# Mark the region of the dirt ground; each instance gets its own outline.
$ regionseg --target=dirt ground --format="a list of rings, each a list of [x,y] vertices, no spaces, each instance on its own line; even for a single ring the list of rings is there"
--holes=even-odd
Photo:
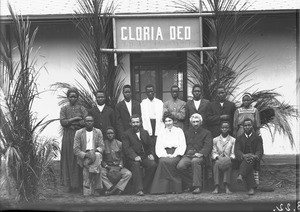
[[[73,211],[142,211],[235,211],[280,211],[283,207],[284,211],[297,211],[297,204],[296,200],[299,200],[298,191],[299,168],[296,164],[278,163],[272,163],[266,162],[262,164],[262,170],[260,173],[260,184],[254,196],[247,195],[244,187],[233,185],[232,188],[233,194],[227,195],[222,190],[220,194],[212,194],[212,181],[208,180],[209,185],[200,195],[194,195],[190,193],[157,195],[146,195],[142,197],[127,194],[119,196],[114,196],[84,197],[78,193],[65,193],[59,183],[47,185],[46,189],[40,190],[40,198],[35,203],[27,204],[17,204],[12,200],[10,200],[3,189],[1,189],[0,202],[1,209],[24,209],[60,211],[66,210]],[[262,191],[266,188],[273,188],[274,192],[268,192]],[[59,170],[56,170],[58,179]],[[237,176],[233,173],[233,179]]]

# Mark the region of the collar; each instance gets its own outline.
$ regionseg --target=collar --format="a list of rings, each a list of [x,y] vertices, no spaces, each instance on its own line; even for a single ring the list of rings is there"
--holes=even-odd
[[[245,137],[248,138],[250,138],[252,136],[252,132],[251,131],[250,135],[247,135],[245,132]]]

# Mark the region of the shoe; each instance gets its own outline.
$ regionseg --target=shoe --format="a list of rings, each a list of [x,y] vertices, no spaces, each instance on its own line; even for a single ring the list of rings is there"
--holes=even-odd
[[[106,191],[105,192],[105,196],[109,196],[114,194],[117,190],[117,188],[116,187],[112,187]]]
[[[135,194],[138,196],[144,196],[144,192],[143,191],[139,191]]]
[[[191,192],[192,189],[189,187],[185,188],[183,191],[184,193],[188,193]]]
[[[247,194],[250,195],[254,195],[254,193],[255,193],[253,188],[250,188]]]
[[[200,194],[202,191],[201,187],[199,187],[195,188],[192,192],[194,194]]]
[[[123,191],[119,189],[117,189],[115,193],[117,195],[122,195]]]

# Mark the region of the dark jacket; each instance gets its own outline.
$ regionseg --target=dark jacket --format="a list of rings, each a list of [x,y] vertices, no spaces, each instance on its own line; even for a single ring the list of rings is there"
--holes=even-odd
[[[199,113],[202,117],[203,119],[202,126],[205,128],[207,128],[206,124],[207,112],[208,114],[209,101],[205,99],[201,99],[201,101],[198,110],[196,110],[194,103],[194,101],[192,100],[187,101],[185,108],[186,113],[185,118],[185,130],[187,130],[191,127],[190,120],[189,120],[191,115],[195,113]]]
[[[142,129],[140,129],[140,133],[141,141],[131,127],[124,134],[123,143],[122,141],[123,147],[123,151],[127,159],[134,160],[136,156],[140,156],[141,158],[146,157],[151,154],[154,156],[155,155],[154,150],[154,145],[149,134],[146,130]]]
[[[207,130],[201,127],[200,127],[197,129],[190,127],[188,131],[185,132],[186,144],[187,144],[186,153],[184,154],[188,154],[189,151],[193,151],[194,150],[198,153],[199,153],[203,154],[206,159],[212,151],[213,145],[213,139],[211,135],[210,131]]]
[[[131,128],[130,123],[130,115],[124,100],[123,100],[116,105],[115,109],[116,123],[116,128],[118,137],[120,140],[125,131]],[[141,109],[140,104],[139,102],[135,100],[131,100],[132,102],[132,108],[131,114],[138,114],[140,117],[141,115]]]
[[[234,103],[226,100],[223,105],[223,108],[221,105],[219,101],[210,102],[209,104],[207,117],[206,119],[206,123],[208,127],[208,128],[211,132],[213,137],[214,138],[220,135],[221,134],[220,125],[221,121],[224,121],[220,119],[221,114],[222,115],[228,115],[231,117],[225,121],[229,121],[230,123],[231,131],[230,135],[232,135],[233,129],[233,123],[234,113],[236,109],[236,107]]]
[[[245,151],[246,143],[247,142],[251,142],[251,153],[258,156],[260,160],[256,160],[254,165],[254,169],[259,171],[260,169],[260,161],[262,157],[264,152],[263,148],[263,144],[261,136],[258,136],[254,131],[250,137],[251,138],[247,138],[244,133],[237,138],[235,143],[234,154],[235,152],[235,157],[240,163],[243,159],[243,155]]]
[[[94,118],[94,127],[100,129],[101,129],[102,132],[104,137],[106,137],[106,128],[109,126],[116,127],[115,121],[115,117],[113,109],[106,105],[105,105],[101,113],[96,105],[91,109],[88,111]]]

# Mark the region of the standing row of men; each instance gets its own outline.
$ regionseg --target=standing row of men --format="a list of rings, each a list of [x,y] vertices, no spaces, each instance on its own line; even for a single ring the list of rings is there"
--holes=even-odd
[[[143,127],[152,136],[157,136],[159,132],[163,127],[162,117],[164,112],[170,112],[176,117],[175,126],[179,127],[184,130],[188,130],[191,125],[189,119],[192,114],[199,113],[203,119],[203,127],[211,131],[213,137],[220,135],[220,130],[219,126],[222,120],[230,121],[231,129],[233,129],[233,118],[236,108],[235,104],[227,100],[226,99],[226,94],[224,86],[217,89],[217,100],[212,102],[202,98],[200,85],[194,85],[192,91],[193,99],[186,102],[179,99],[179,87],[175,85],[171,87],[171,94],[172,98],[164,103],[155,96],[154,85],[147,85],[145,88],[147,98],[140,103],[137,101],[132,99],[131,86],[126,84],[123,88],[123,93],[124,99],[115,106],[115,111],[105,104],[106,100],[105,92],[99,90],[96,95],[97,106],[93,107],[90,112],[95,118],[95,127],[101,129],[103,133],[107,126],[112,126],[116,128],[117,132],[117,136],[120,140],[126,130],[130,128],[130,115],[137,114],[142,117]]]

